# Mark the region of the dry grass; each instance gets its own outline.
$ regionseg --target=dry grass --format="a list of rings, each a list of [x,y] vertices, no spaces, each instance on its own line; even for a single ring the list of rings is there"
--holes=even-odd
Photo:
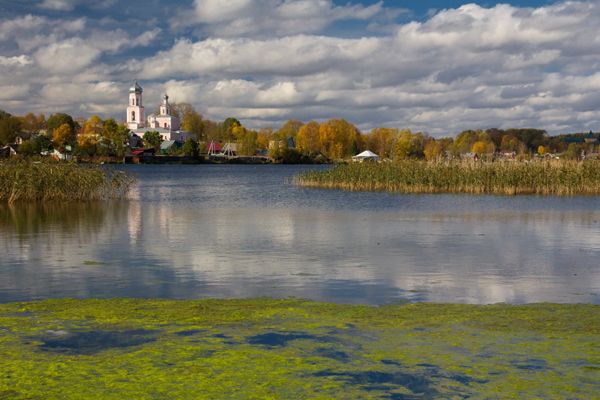
[[[15,203],[21,201],[87,201],[121,197],[125,195],[134,180],[120,171],[110,172],[96,166],[82,166],[70,163],[48,162],[12,161],[0,163],[0,202]]]
[[[356,191],[384,191],[406,193],[455,193],[512,195],[523,194],[568,196],[573,195],[600,195],[600,162],[594,161],[579,162],[554,160],[554,161],[518,162],[443,162],[407,161],[380,164],[370,163],[340,165],[326,171],[310,171],[296,177],[295,181],[298,185],[306,187],[351,190]]]

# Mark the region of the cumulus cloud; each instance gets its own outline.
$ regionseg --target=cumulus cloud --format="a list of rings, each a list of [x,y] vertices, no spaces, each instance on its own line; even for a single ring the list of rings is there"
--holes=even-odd
[[[79,70],[90,65],[93,61],[99,57],[100,51],[78,38],[74,38],[60,42],[51,44],[38,50],[35,54],[35,58],[38,64],[43,68],[54,73],[62,73],[69,74]]]
[[[330,0],[232,0],[225,2],[218,0],[194,0],[194,8],[192,12],[185,11],[172,20],[172,26],[176,28],[190,26],[200,26],[202,32],[210,36],[222,37],[251,36],[277,36],[318,32],[327,26],[337,21],[348,20],[368,20],[384,12],[383,1],[367,6],[358,4],[337,6]]]

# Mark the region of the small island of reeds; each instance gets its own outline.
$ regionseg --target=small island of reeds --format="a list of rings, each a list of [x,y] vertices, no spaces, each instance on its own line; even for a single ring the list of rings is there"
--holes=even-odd
[[[514,195],[524,194],[569,196],[574,195],[600,195],[600,163],[596,161],[577,162],[573,161],[491,162],[461,161],[432,162],[407,160],[391,163],[356,163],[339,165],[324,171],[308,171],[295,177],[295,183],[304,187],[358,191],[385,191],[403,193],[453,193],[476,194]]]
[[[122,197],[128,190],[134,179],[119,171],[110,171],[98,166],[87,166],[70,163],[54,162],[36,162],[23,160],[0,163],[0,203],[14,203],[20,201],[88,201]]]

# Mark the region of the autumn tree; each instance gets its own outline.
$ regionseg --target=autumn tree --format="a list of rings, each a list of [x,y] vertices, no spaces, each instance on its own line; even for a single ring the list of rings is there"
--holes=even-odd
[[[297,120],[287,120],[277,132],[276,135],[280,140],[284,140],[290,137],[295,139],[297,134],[301,127],[305,124],[301,121]]]
[[[223,139],[228,140],[232,140],[234,137],[233,132],[234,128],[239,127],[243,126],[242,125],[238,119],[232,117],[228,117],[230,118],[225,119],[221,125],[222,137]]]
[[[397,138],[399,133],[398,129],[392,128],[376,128],[371,131],[369,135],[366,135],[366,142],[368,148],[376,153],[380,156],[384,158],[391,158],[393,154],[394,144]]]
[[[95,135],[97,136],[101,134],[103,129],[103,122],[101,118],[97,115],[93,115],[84,123],[81,134],[86,135]]]
[[[73,119],[70,115],[63,113],[58,113],[50,116],[46,123],[49,135],[53,136],[54,130],[58,128],[64,124],[68,124],[70,128],[71,132],[75,133],[79,127],[77,123]]]
[[[426,141],[423,152],[426,160],[431,161],[435,161],[441,159],[443,155],[443,143],[432,138],[430,139]]]
[[[24,116],[20,117],[21,122],[22,126],[22,130],[29,133],[38,133],[45,128],[46,124],[46,120],[44,114],[40,114],[36,116],[36,115],[30,112]]]
[[[202,118],[201,114],[192,109],[193,110],[186,111],[183,115],[182,122],[181,126],[183,130],[194,133],[197,140],[205,140],[205,135],[204,122]]]
[[[315,155],[321,152],[320,135],[320,126],[318,122],[314,121],[310,121],[310,122],[300,128],[296,136],[296,144],[299,151],[304,154],[309,155]]]
[[[343,119],[332,119],[320,125],[319,130],[319,138],[322,153],[327,157],[331,159],[341,159],[355,154],[358,150],[359,132],[355,126]]]
[[[421,132],[414,134],[409,130],[402,130],[399,134],[394,149],[394,159],[398,160],[409,159],[419,159],[424,157],[425,137]]]
[[[238,145],[237,150],[238,154],[243,155],[252,156],[256,153],[257,147],[257,143],[256,145],[258,135],[256,131],[249,130],[242,126],[237,126],[233,128],[233,134],[236,141]]]
[[[542,156],[548,153],[548,151],[546,147],[542,145],[540,145],[539,147],[538,145],[537,153]]]
[[[505,152],[515,152],[519,154],[527,153],[527,148],[525,144],[515,137],[511,135],[506,134],[503,135],[501,140],[500,149]]]
[[[257,136],[256,144],[258,149],[263,149],[261,150],[267,149],[269,148],[269,144],[273,136],[273,129],[271,128],[261,128],[258,133]]]
[[[64,123],[53,130],[52,141],[54,148],[58,150],[63,153],[65,152],[67,147],[73,144],[75,140],[75,137],[73,129],[68,123]]]

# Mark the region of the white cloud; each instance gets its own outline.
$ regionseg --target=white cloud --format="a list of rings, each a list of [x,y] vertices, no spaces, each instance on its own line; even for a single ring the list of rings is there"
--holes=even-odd
[[[338,5],[329,0],[234,0],[230,1],[196,0],[194,8],[181,15],[175,26],[202,32],[201,39],[180,36],[156,26],[133,33],[126,25],[107,31],[116,21],[103,25],[84,18],[63,20],[27,15],[11,20],[0,20],[0,46],[10,49],[0,55],[0,89],[12,94],[10,104],[19,106],[23,93],[40,94],[34,102],[22,106],[39,108],[26,111],[44,112],[57,107],[76,113],[111,111],[120,119],[130,79],[142,79],[148,108],[158,104],[160,94],[167,91],[173,100],[190,102],[210,118],[219,119],[234,115],[250,126],[277,125],[289,118],[308,119],[346,118],[364,129],[385,125],[415,129],[443,136],[470,128],[528,126],[544,128],[554,132],[600,129],[600,62],[600,37],[595,30],[600,17],[600,4],[594,1],[564,1],[546,7],[526,8],[503,5],[487,8],[471,4],[454,9],[438,10],[424,21],[391,26],[382,2],[369,6],[353,3]],[[364,20],[364,25],[384,23],[385,29],[370,37],[343,38],[323,29],[335,22],[353,19]],[[151,48],[156,42],[158,50],[145,57],[143,50],[127,57],[126,50],[138,47]]]
[[[0,66],[25,66],[32,63],[32,62],[28,56],[24,55],[23,55],[11,57],[0,56]]]
[[[201,30],[208,35],[220,37],[253,36],[276,36],[318,32],[334,22],[344,20],[368,20],[384,11],[382,1],[369,6],[357,5],[349,5],[337,6],[330,0],[232,0],[225,2],[218,0],[195,0],[193,12],[185,11],[172,20],[173,27],[192,26],[201,26]]]
[[[46,47],[40,48],[34,55],[37,62],[41,67],[53,73],[60,74],[69,74],[82,69],[88,66],[101,55],[101,51],[91,46],[81,39],[75,38],[51,44]]]

